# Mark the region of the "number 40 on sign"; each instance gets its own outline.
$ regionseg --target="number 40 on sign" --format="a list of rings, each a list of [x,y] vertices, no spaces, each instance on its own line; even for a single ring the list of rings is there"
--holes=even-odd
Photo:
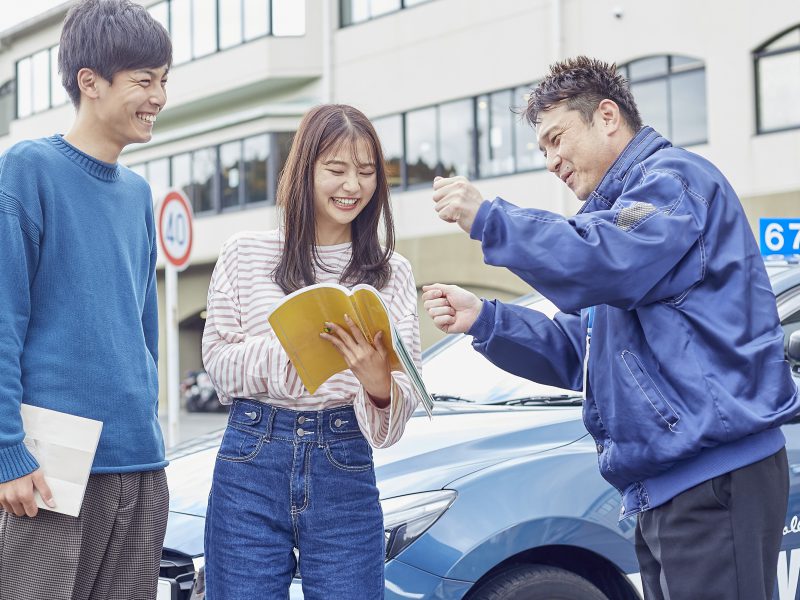
[[[760,246],[761,254],[765,256],[776,255],[785,256],[796,255],[800,255],[800,219],[793,219],[783,218],[779,219],[769,218],[760,218]]]
[[[191,208],[187,199],[180,191],[174,190],[167,193],[161,203],[158,213],[158,230],[160,246],[165,260],[179,271],[185,269],[188,265],[192,247],[193,236],[192,215]]]

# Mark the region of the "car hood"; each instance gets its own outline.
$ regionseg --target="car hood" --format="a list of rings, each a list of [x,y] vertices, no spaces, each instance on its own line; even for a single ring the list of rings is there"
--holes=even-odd
[[[374,458],[377,482],[381,499],[427,490],[440,489],[455,480],[477,470],[510,458],[546,451],[554,447],[573,441],[586,433],[580,417],[580,407],[518,407],[467,405],[460,404],[438,407],[433,419],[429,420],[422,415],[416,415],[410,420],[400,441],[388,448],[374,451]]]
[[[374,455],[377,482],[382,499],[405,494],[442,488],[459,478],[496,463],[528,454],[539,453],[573,442],[586,434],[580,416],[581,407],[516,407],[437,403],[433,419],[429,420],[423,412],[417,412],[409,421],[402,439],[390,448],[375,450]],[[167,468],[170,491],[170,518],[164,546],[189,555],[202,554],[203,520],[205,516],[207,501],[220,434],[205,448],[174,459]]]
[[[485,406],[455,403],[442,406],[437,404],[433,419],[429,420],[422,412],[417,412],[409,421],[402,439],[390,448],[374,450],[376,476],[382,499],[417,491],[441,488],[451,481],[483,467],[509,458],[542,451],[572,441],[585,433],[580,418],[580,407],[546,408]],[[220,435],[215,442],[200,450],[172,460],[167,469],[170,491],[170,511],[204,517]],[[551,427],[571,423],[573,427]],[[548,429],[548,434],[531,430]]]

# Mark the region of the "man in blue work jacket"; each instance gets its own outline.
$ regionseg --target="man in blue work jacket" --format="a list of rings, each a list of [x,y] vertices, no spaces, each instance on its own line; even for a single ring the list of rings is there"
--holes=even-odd
[[[536,132],[549,169],[585,203],[571,218],[543,210],[517,207],[499,198],[487,202],[464,177],[437,178],[434,183],[435,209],[443,220],[456,223],[482,244],[485,262],[510,269],[556,304],[560,311],[553,319],[531,309],[482,299],[454,285],[424,286],[423,303],[439,330],[472,334],[474,348],[511,373],[547,384],[585,391],[584,421],[596,444],[601,474],[622,493],[621,518],[637,514],[636,549],[647,600],[771,599],[788,497],[788,471],[784,437],[779,427],[798,412],[800,401],[784,356],[782,332],[767,274],[741,204],[726,178],[706,159],[676,147],[643,122],[626,81],[611,64],[580,56],[553,65],[548,76],[532,92],[525,115]]]

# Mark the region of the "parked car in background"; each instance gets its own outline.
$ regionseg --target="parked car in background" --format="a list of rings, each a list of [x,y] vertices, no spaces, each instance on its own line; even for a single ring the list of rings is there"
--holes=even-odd
[[[208,374],[203,370],[197,371],[189,371],[186,377],[181,381],[180,386],[181,396],[185,407],[188,412],[223,412],[227,411],[229,407],[220,403],[215,389]]]
[[[581,419],[581,394],[534,383],[503,372],[472,350],[468,336],[453,336],[433,346],[424,356],[424,379],[436,398],[433,421],[429,421],[421,410],[412,417],[402,440],[393,447],[375,452],[376,474],[383,508],[386,543],[386,599],[451,600],[640,600],[641,586],[633,544],[635,519],[620,520],[620,495],[599,476],[595,446]],[[214,434],[176,449],[168,470],[171,510],[161,569],[160,599],[199,600],[203,598],[203,524],[212,471],[221,433]],[[776,600],[796,600],[800,565],[800,422],[785,425],[791,474],[791,492],[783,546],[777,567]],[[770,265],[769,270],[786,336],[800,326],[800,267],[783,263]],[[556,308],[535,293],[518,301],[552,315]],[[300,572],[292,585],[291,599],[301,599]]]

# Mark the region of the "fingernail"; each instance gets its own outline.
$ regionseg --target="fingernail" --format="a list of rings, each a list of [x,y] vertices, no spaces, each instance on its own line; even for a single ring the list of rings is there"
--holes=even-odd
[[[346,321],[350,321],[350,318],[346,312],[344,315],[344,317]]]
[[[48,507],[53,508],[55,508],[56,505],[53,499],[51,498],[49,498],[44,500]]]

